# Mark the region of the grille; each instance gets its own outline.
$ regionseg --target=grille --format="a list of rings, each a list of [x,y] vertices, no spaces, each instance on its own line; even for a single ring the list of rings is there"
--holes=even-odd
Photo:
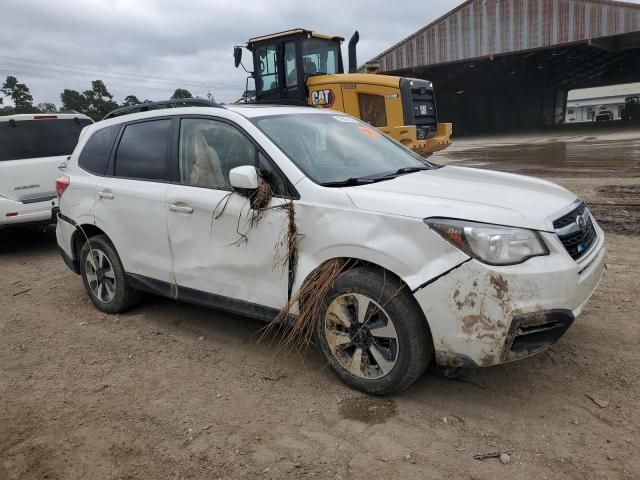
[[[387,127],[387,122],[385,100],[383,96],[379,95],[365,94],[360,93],[358,96],[360,112],[360,118],[365,122],[375,127]]]
[[[561,217],[553,222],[554,229],[558,230],[559,229],[565,227],[570,224],[575,223],[577,215],[582,215],[586,209],[586,205],[582,202],[578,207],[565,215]]]
[[[567,251],[574,260],[581,258],[589,249],[593,244],[597,237],[595,228],[588,210],[585,204],[581,203],[578,207],[554,221],[553,224],[555,231]],[[582,218],[583,222],[578,219]]]
[[[437,117],[435,105],[435,100],[433,91],[425,88],[412,88],[411,93],[413,104],[413,115],[415,124],[420,136],[427,138],[433,135],[437,129]]]

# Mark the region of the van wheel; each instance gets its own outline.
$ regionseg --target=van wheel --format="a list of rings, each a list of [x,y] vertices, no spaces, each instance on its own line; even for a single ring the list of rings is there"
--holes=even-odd
[[[356,389],[372,395],[384,395],[399,391],[411,385],[425,370],[433,355],[433,343],[426,321],[407,288],[399,280],[384,272],[363,267],[358,267],[343,273],[335,282],[325,299],[315,331],[315,340],[322,354],[340,378],[346,383]]]
[[[111,314],[123,312],[133,307],[139,300],[139,292],[128,286],[122,264],[114,247],[105,235],[97,235],[92,237],[83,245],[80,256],[80,268],[83,282],[89,296],[96,307],[102,311]]]

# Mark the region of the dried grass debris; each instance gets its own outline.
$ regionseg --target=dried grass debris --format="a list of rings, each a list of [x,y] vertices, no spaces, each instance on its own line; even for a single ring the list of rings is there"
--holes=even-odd
[[[251,210],[249,218],[249,228],[257,225],[264,216],[266,210],[270,208],[272,199],[274,195],[270,183],[261,176],[259,176],[259,184],[257,189],[251,194],[249,199]]]
[[[284,351],[289,353],[295,350],[303,350],[310,344],[316,323],[320,318],[323,303],[328,293],[340,275],[351,267],[351,263],[340,259],[333,259],[324,263],[309,274],[304,283],[281,310],[274,320],[264,328],[260,340],[264,339],[268,334],[283,331],[276,349],[276,354]],[[295,315],[292,313],[297,304],[299,313]]]

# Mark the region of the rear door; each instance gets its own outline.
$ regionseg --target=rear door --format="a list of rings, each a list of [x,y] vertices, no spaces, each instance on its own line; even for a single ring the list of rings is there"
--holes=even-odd
[[[107,233],[116,248],[126,272],[174,284],[170,244],[167,229],[167,212],[165,204],[165,196],[167,188],[167,148],[172,125],[171,118],[153,119],[125,124],[121,129],[107,172],[97,183],[94,212],[96,225]]]
[[[24,203],[32,203],[49,200],[55,197],[55,179],[61,174],[56,167],[73,152],[82,129],[91,123],[90,119],[72,118],[60,118],[55,115],[35,115],[26,120],[18,119],[0,120],[0,196]]]

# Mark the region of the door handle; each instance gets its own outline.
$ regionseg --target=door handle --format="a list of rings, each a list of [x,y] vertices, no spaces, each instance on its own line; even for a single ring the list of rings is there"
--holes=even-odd
[[[172,204],[169,206],[169,210],[181,213],[185,213],[189,214],[193,213],[193,208],[189,206],[185,205]]]
[[[108,191],[101,191],[97,193],[100,198],[108,199],[112,199],[114,198],[114,194]]]

